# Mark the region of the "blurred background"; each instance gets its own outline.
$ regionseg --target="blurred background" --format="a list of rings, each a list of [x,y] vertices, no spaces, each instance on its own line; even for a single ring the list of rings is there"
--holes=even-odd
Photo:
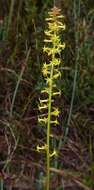
[[[56,147],[59,148],[58,165],[56,159],[53,160],[51,182],[51,190],[55,189],[56,190],[74,190],[89,190],[94,188],[94,1],[92,0],[39,0],[0,0],[0,180],[1,190],[19,189],[23,190],[27,189],[36,190],[42,190],[45,182],[45,155],[37,153],[36,148],[37,144],[43,143],[45,140],[45,129],[43,130],[38,123],[38,103],[39,95],[44,83],[41,73],[41,69],[45,59],[49,61],[48,57],[44,55],[42,50],[44,43],[44,30],[47,26],[45,19],[47,16],[49,11],[54,5],[61,9],[61,14],[64,15],[64,21],[66,25],[66,30],[61,35],[61,43],[65,42],[66,46],[65,50],[61,55],[61,65],[60,69],[62,74],[61,80],[57,83],[62,92],[62,95],[59,101],[57,99],[56,103],[59,107],[61,111],[60,118],[60,125],[58,129],[54,129],[54,136],[56,139]],[[57,166],[57,170],[53,170],[55,166]]]

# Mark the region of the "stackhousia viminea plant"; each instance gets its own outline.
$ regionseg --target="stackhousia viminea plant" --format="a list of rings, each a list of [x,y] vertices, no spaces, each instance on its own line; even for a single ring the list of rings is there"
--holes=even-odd
[[[47,134],[47,140],[43,146],[37,146],[37,150],[38,152],[43,151],[45,151],[47,156],[46,160],[47,162],[47,168],[46,185],[46,189],[49,190],[50,188],[50,163],[52,159],[52,157],[57,155],[57,151],[55,150],[52,151],[54,152],[51,152],[50,147],[51,138],[54,137],[51,133],[51,127],[54,126],[56,127],[59,123],[58,118],[60,112],[58,108],[54,104],[54,99],[61,95],[61,92],[56,83],[59,79],[61,75],[60,69],[59,71],[61,61],[60,58],[60,54],[63,49],[64,51],[65,45],[65,43],[61,43],[60,35],[60,31],[65,30],[65,25],[62,21],[64,20],[64,16],[60,14],[60,9],[54,6],[48,13],[48,18],[46,18],[46,20],[48,27],[44,32],[45,32],[45,36],[44,43],[43,52],[48,56],[49,60],[49,62],[44,62],[42,69],[42,73],[44,78],[45,83],[45,87],[41,90],[41,95],[39,101],[39,109],[40,113],[38,118],[38,122],[41,124],[46,126]]]

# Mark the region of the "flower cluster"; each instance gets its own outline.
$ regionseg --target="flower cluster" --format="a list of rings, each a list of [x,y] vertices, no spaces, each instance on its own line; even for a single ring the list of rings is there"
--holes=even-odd
[[[38,119],[39,122],[44,124],[47,125],[48,123],[49,118],[50,120],[50,124],[54,126],[58,125],[59,124],[58,119],[59,114],[59,110],[58,108],[54,106],[53,101],[54,103],[54,99],[57,95],[61,95],[61,91],[58,88],[56,84],[57,78],[58,80],[61,75],[61,74],[59,70],[60,62],[60,54],[63,49],[64,51],[65,45],[65,43],[61,44],[60,34],[61,30],[65,30],[65,24],[62,23],[61,20],[63,17],[64,16],[60,15],[60,9],[59,9],[55,7],[49,12],[48,11],[49,16],[46,20],[48,24],[48,29],[45,31],[45,35],[46,37],[44,41],[45,45],[44,44],[43,52],[47,54],[49,58],[49,63],[44,62],[42,69],[42,73],[45,80],[45,87],[44,87],[41,92],[43,98],[44,95],[44,99],[42,98],[40,98],[39,108],[40,112],[40,115]],[[45,112],[46,109],[47,114],[41,114]],[[45,151],[47,148],[45,145],[44,147]],[[50,111],[50,115],[49,113]],[[39,147],[38,148],[39,150]],[[41,147],[40,148],[41,150]]]

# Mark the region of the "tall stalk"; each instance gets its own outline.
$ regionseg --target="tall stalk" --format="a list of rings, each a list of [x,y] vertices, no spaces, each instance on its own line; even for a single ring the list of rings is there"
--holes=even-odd
[[[49,184],[50,174],[50,135],[51,131],[50,133],[51,122],[50,124],[51,118],[51,114],[52,102],[51,104],[52,100],[52,96],[53,84],[53,77],[54,69],[54,65],[52,64],[51,69],[50,78],[51,80],[49,89],[49,93],[48,108],[48,118],[47,133],[47,190],[49,190],[49,186],[50,182]],[[53,62],[55,58],[55,54],[53,54],[52,63],[53,63]],[[54,46],[55,48],[55,45]]]
[[[53,64],[52,67],[50,76],[51,82],[49,92],[49,99],[48,103],[49,101],[48,106],[48,118],[47,133],[47,190],[49,190],[49,186],[50,172],[49,167],[50,169],[50,155],[49,157],[50,153],[50,131],[51,123],[50,125],[51,117],[51,107],[52,93],[52,85],[53,71]]]
[[[60,60],[60,58],[59,58],[61,50],[65,48],[65,43],[61,44],[61,39],[60,41],[59,33],[61,30],[62,28],[63,30],[65,29],[65,25],[59,20],[63,18],[62,14],[61,16],[60,13],[60,9],[59,9],[56,7],[54,7],[49,13],[48,12],[49,16],[46,20],[48,24],[48,28],[45,32],[46,37],[44,41],[45,43],[43,50],[43,52],[47,54],[49,58],[49,63],[45,63],[43,64],[42,73],[45,80],[45,86],[43,90],[40,92],[45,95],[43,96],[46,97],[47,95],[47,98],[43,99],[41,97],[40,102],[39,109],[41,113],[38,119],[38,121],[46,125],[47,127],[47,140],[45,145],[41,147],[37,145],[37,149],[38,151],[42,150],[46,150],[47,160],[47,165],[46,184],[46,190],[49,190],[50,188],[50,158],[56,155],[56,150],[52,150],[54,151],[51,153],[50,152],[50,144],[52,132],[51,131],[51,126],[56,126],[59,124],[58,119],[59,112],[58,108],[54,106],[53,101],[54,103],[54,97],[58,97],[56,96],[61,94],[61,93],[56,84],[57,79],[61,76],[61,74],[59,70]],[[46,117],[44,113],[46,109],[47,115],[46,113]],[[57,57],[58,54],[58,59]]]

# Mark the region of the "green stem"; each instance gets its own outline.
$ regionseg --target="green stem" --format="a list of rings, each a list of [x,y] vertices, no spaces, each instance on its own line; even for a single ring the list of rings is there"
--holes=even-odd
[[[20,83],[25,70],[27,62],[28,62],[29,57],[31,49],[30,47],[27,53],[26,58],[24,65],[25,66],[23,66],[18,79],[14,92],[11,105],[10,112],[10,118],[11,118],[13,114],[13,110],[15,102],[16,97]]]
[[[49,95],[48,108],[48,118],[47,133],[47,190],[51,189],[50,188],[50,133],[51,123],[50,125],[51,119],[51,109],[52,95],[53,81],[53,76],[54,68],[53,61],[55,57],[55,54],[53,54],[52,57],[52,63],[50,77],[49,91]],[[55,48],[55,44],[53,44],[53,48]]]
[[[50,184],[50,128],[51,124],[50,126],[51,116],[51,106],[52,92],[52,86],[53,72],[53,63],[51,69],[50,78],[51,80],[50,81],[49,96],[48,112],[48,119],[47,134],[47,190],[49,190]]]

